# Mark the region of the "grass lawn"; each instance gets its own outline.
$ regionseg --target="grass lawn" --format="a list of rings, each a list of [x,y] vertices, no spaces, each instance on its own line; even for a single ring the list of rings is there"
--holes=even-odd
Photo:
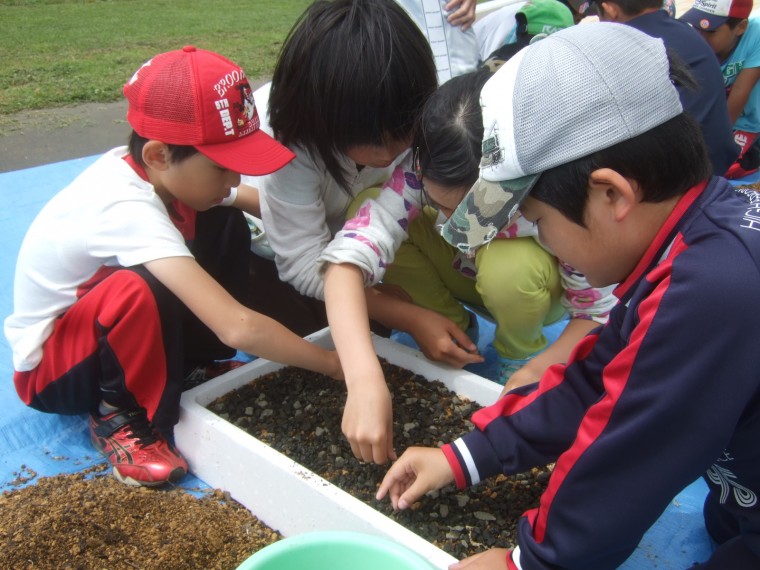
[[[294,22],[309,4],[310,0],[111,0],[0,0],[0,102],[0,117],[22,110],[44,109],[79,103],[119,101],[123,84],[142,63],[154,55],[190,44],[221,53],[241,65],[252,79],[271,75],[280,46]]]

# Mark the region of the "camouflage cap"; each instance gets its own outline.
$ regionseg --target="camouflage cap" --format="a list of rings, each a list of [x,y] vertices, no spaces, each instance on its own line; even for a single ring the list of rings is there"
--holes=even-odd
[[[670,80],[669,63],[663,42],[626,25],[600,22],[561,30],[523,49],[504,64],[484,85],[480,97],[484,129],[479,178],[442,228],[442,236],[460,251],[469,254],[490,241],[511,222],[520,205],[544,171],[581,158],[641,134],[682,113],[678,92]]]
[[[505,227],[515,215],[520,204],[538,179],[539,175],[529,175],[518,179],[507,181],[488,181],[480,177],[444,225],[442,232],[445,240],[467,254],[472,249],[471,244],[484,244],[490,242],[501,228]]]

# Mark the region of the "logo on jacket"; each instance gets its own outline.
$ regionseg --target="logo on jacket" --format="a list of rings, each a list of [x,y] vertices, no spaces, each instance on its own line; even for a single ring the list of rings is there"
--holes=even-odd
[[[725,467],[715,463],[707,470],[706,474],[709,480],[714,484],[719,486],[721,490],[719,501],[724,505],[732,493],[735,501],[738,506],[748,508],[757,505],[757,497],[756,493],[740,484],[736,481],[737,477],[734,473]],[[733,459],[724,451],[724,457],[718,460],[720,462],[725,462]]]

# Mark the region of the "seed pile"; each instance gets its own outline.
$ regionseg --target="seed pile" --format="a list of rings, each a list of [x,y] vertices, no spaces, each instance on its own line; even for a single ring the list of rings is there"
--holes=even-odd
[[[199,498],[182,489],[151,489],[123,485],[108,474],[110,466],[102,464],[83,472],[41,478],[31,485],[4,492],[0,496],[0,568],[18,570],[45,568],[85,570],[110,568],[152,570],[230,570],[236,568],[254,552],[280,539],[280,535],[260,522],[248,510],[218,490],[210,491]]]

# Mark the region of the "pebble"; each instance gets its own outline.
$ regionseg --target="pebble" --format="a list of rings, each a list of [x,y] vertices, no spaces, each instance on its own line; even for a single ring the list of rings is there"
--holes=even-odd
[[[477,511],[473,513],[476,519],[483,521],[492,521],[497,520],[495,516],[489,513],[481,511]]]

